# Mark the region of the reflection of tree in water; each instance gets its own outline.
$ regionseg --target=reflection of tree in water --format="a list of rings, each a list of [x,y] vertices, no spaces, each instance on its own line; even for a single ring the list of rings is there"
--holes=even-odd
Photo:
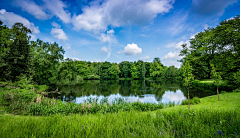
[[[148,94],[150,94],[154,95],[157,100],[157,101],[161,101],[163,94],[167,91],[177,92],[177,90],[181,90],[184,94],[184,96],[187,96],[187,89],[181,86],[181,82],[171,81],[162,81],[140,80],[90,80],[84,80],[83,83],[75,86],[58,86],[57,85],[55,89],[58,87],[60,92],[61,90],[62,92],[60,96],[60,99],[66,101],[72,101],[76,99],[76,97],[95,95],[99,96],[102,95],[106,97],[112,94],[118,94],[118,93],[123,96],[128,96],[133,95],[141,97],[143,97]],[[190,89],[190,98],[197,96],[197,97],[201,97],[210,95],[210,94],[199,89]]]

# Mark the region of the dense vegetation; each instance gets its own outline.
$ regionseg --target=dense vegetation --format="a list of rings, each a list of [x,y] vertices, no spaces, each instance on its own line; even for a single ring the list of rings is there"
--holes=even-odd
[[[135,110],[131,110],[127,112],[113,112],[108,114],[104,114],[100,112],[96,114],[89,114],[83,115],[77,114],[65,116],[66,115],[57,115],[44,117],[38,116],[39,117],[27,116],[16,116],[4,114],[0,115],[0,128],[1,130],[0,137],[75,137],[155,137],[229,137],[239,137],[240,125],[240,115],[239,111],[240,107],[239,102],[240,98],[239,93],[226,93],[220,95],[221,101],[217,101],[217,96],[211,96],[200,99],[201,103],[192,106],[190,111],[187,110],[187,106],[183,105],[179,106],[165,108],[154,112],[140,112]]]
[[[222,21],[216,28],[209,28],[199,33],[193,38],[190,41],[190,47],[187,47],[187,44],[182,45],[183,48],[180,55],[185,57],[181,61],[184,65],[188,59],[193,70],[192,72],[196,79],[213,78],[217,79],[218,78],[225,80],[228,85],[232,87],[236,88],[240,86],[240,46],[240,16],[237,16],[232,19]]]

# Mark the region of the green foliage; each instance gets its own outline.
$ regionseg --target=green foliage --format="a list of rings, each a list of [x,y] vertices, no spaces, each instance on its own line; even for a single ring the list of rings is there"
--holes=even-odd
[[[201,102],[200,99],[201,98],[195,97],[194,98],[190,100],[190,104],[192,105],[199,104]],[[188,100],[186,99],[187,100],[183,100],[181,104],[182,105],[188,105]]]
[[[186,60],[183,66],[182,65],[183,74],[183,78],[184,76],[183,81],[184,81],[183,86],[187,87],[191,87],[192,83],[193,83],[194,77],[192,73],[192,68],[189,62],[189,60]]]
[[[163,69],[163,65],[160,60],[159,58],[154,58],[153,63],[150,64],[150,76],[154,77],[158,77],[161,76]]]
[[[187,48],[187,44],[183,45],[183,50],[180,52],[180,56],[188,57],[190,63],[193,69],[193,73],[196,78],[201,78],[201,79],[205,78],[209,79],[211,76],[212,68],[210,63],[213,63],[217,71],[222,73],[221,74],[222,79],[226,81],[230,87],[236,88],[239,87],[239,83],[236,81],[236,77],[240,68],[239,64],[240,64],[240,47],[239,43],[240,37],[239,31],[240,25],[240,16],[237,16],[230,20],[225,20],[220,23],[216,28],[209,28],[195,35],[195,37],[190,40],[190,48]],[[184,63],[185,57],[180,62]]]
[[[211,74],[212,75],[211,78],[212,78],[214,83],[218,86],[221,84],[221,78],[222,80],[220,73],[221,72],[216,72],[216,70],[213,64],[211,64],[212,69]]]

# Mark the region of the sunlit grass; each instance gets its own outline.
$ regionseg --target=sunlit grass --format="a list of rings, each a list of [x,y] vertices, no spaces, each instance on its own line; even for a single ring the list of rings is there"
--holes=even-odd
[[[84,109],[90,107],[87,112],[74,112],[78,105],[71,103],[63,103],[60,101],[56,101],[53,103],[54,100],[46,98],[40,99],[38,94],[35,100],[31,101],[32,97],[34,100],[34,92],[30,89],[26,90],[20,89],[15,89],[10,92],[10,97],[13,96],[11,92],[16,92],[12,102],[10,99],[10,103],[0,103],[3,104],[12,104],[13,114],[17,111],[24,110],[23,114],[29,114],[29,110],[25,110],[33,108],[24,108],[34,105],[40,105],[34,109],[41,111],[39,115],[49,115],[47,116],[34,116],[12,115],[3,110],[9,107],[7,106],[0,108],[0,137],[60,137],[124,137],[150,137],[154,138],[159,137],[230,137],[239,137],[240,129],[240,93],[226,93],[220,94],[220,100],[219,102],[216,95],[209,96],[201,99],[196,98],[194,104],[190,106],[190,111],[188,111],[188,105],[176,105],[163,106],[158,109],[150,104],[144,105],[140,103],[115,104],[114,106],[107,106],[108,104],[103,102],[102,107],[96,106],[100,108],[92,108],[94,104],[91,98],[88,102],[92,105],[84,105]],[[2,102],[3,98],[9,98],[1,96],[9,91],[9,89],[0,89],[1,93],[0,101]],[[30,106],[23,101],[31,102]],[[107,111],[105,112],[94,112],[101,108],[99,111]],[[120,103],[125,103],[118,99]],[[17,99],[22,102],[16,102]],[[68,115],[64,113],[69,112]],[[153,108],[156,111],[152,111]],[[63,114],[58,114],[62,112]]]

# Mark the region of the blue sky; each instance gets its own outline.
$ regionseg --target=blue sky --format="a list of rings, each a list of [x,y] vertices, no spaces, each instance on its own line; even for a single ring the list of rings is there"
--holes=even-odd
[[[231,18],[240,14],[240,0],[70,0],[1,0],[0,9],[0,18],[6,26],[11,26],[16,22],[21,22],[32,30],[32,40],[39,38],[44,41],[51,42],[56,42],[65,49],[65,53],[64,57],[78,60],[98,62],[106,61],[119,63],[122,61],[135,61],[142,60],[151,62],[155,57],[159,57],[164,65],[169,66],[173,65],[180,68],[180,63],[176,61],[182,58],[178,56],[181,49],[181,44],[185,43],[189,44],[189,39],[199,32],[209,27],[216,27],[222,20]]]

